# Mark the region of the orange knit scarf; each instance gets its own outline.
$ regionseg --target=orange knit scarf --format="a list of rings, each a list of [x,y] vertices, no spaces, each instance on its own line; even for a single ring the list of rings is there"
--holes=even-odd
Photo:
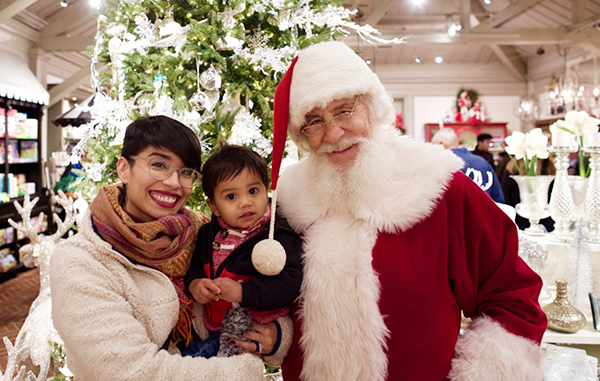
[[[150,222],[137,222],[121,207],[119,200],[122,192],[121,183],[102,188],[90,206],[93,221],[101,238],[110,244],[117,251],[131,260],[161,271],[170,278],[176,289],[180,302],[180,311],[177,323],[172,332],[172,338],[175,344],[180,341],[185,341],[187,346],[192,339],[191,326],[192,308],[192,299],[183,282],[183,277],[189,268],[194,250],[199,227],[209,219],[205,216],[196,214],[184,208],[178,214],[172,214]]]

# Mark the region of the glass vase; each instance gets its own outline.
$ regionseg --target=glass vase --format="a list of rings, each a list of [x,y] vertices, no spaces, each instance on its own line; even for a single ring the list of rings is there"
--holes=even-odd
[[[530,227],[524,230],[525,233],[536,236],[542,235],[547,232],[544,226],[538,223],[542,219],[550,216],[548,200],[548,188],[554,177],[549,175],[539,176],[519,176],[515,175],[510,177],[515,180],[519,187],[520,203],[515,206],[516,212],[521,216],[528,219],[530,223]]]
[[[589,154],[589,163],[591,171],[588,180],[587,190],[585,198],[585,218],[588,224],[587,241],[594,243],[600,243],[600,147],[590,147],[583,150]]]
[[[584,177],[573,175],[569,175],[568,178],[569,183],[573,199],[574,207],[574,213],[573,220],[583,219],[585,214],[584,212],[585,198],[587,189],[588,179]]]
[[[572,306],[567,297],[567,281],[562,279],[556,280],[557,290],[556,299],[551,303],[543,307],[542,310],[546,313],[548,320],[548,328],[559,332],[568,333],[574,333],[583,328],[586,324],[586,319],[584,314],[576,308]]]
[[[554,164],[556,171],[553,188],[551,193],[549,205],[550,215],[554,221],[554,231],[546,237],[555,242],[561,242],[566,243],[571,241],[570,225],[574,217],[574,202],[568,177],[569,159],[569,153],[576,152],[577,148],[561,147],[551,147],[547,150],[555,154],[555,160]]]

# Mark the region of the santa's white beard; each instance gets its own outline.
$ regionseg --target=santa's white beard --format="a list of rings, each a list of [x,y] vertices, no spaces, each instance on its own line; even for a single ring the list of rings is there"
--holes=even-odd
[[[389,160],[393,157],[383,137],[374,130],[371,138],[358,138],[354,137],[343,140],[333,145],[329,144],[324,144],[320,147],[319,152],[313,152],[308,156],[310,186],[308,188],[312,194],[313,199],[317,204],[334,212],[347,212],[352,214],[365,200],[365,198],[380,197],[385,188],[386,176],[385,178],[386,168],[390,165]],[[326,152],[337,151],[348,147],[354,143],[358,144],[358,153],[352,162],[342,165],[332,163]]]

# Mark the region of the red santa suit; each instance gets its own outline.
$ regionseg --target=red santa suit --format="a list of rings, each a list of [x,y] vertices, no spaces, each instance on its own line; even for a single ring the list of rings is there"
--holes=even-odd
[[[463,164],[455,155],[439,146],[417,143],[392,131],[382,131],[381,149],[388,158],[380,173],[387,180],[346,212],[333,211],[326,205],[320,205],[312,195],[320,189],[311,177],[307,159],[287,168],[279,182],[279,210],[303,239],[304,278],[300,299],[295,309],[295,331],[294,344],[283,366],[283,375],[286,381],[303,380],[463,380],[541,380],[539,343],[546,328],[546,318],[537,301],[542,281],[518,256],[518,239],[516,226],[477,185],[459,171]],[[461,310],[474,322],[459,336]]]

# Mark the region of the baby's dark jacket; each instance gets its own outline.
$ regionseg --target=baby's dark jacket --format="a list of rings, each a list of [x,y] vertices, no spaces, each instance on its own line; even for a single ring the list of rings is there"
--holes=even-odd
[[[215,274],[212,269],[213,243],[216,236],[222,230],[217,219],[213,214],[211,221],[200,228],[196,247],[190,268],[184,277],[186,289],[194,279],[205,278],[215,279],[222,275],[229,277],[239,276],[245,278],[249,277],[249,280],[242,283],[242,301],[240,305],[255,311],[269,311],[291,306],[299,294],[302,281],[302,263],[300,255],[302,246],[302,242],[299,236],[290,228],[285,219],[276,217],[274,239],[281,243],[285,250],[287,257],[285,266],[281,273],[275,276],[266,276],[259,273],[252,264],[251,257],[252,250],[256,243],[268,237],[269,223],[258,233],[242,243],[222,262]],[[211,274],[206,274],[205,269],[209,270]]]

